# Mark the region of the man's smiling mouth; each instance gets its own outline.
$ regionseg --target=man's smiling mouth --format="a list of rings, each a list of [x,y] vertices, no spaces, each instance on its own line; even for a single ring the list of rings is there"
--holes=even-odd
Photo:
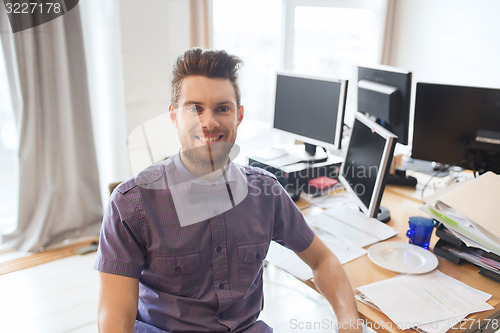
[[[196,139],[203,142],[208,143],[214,143],[219,141],[222,139],[223,135],[219,135],[221,136],[195,136]]]

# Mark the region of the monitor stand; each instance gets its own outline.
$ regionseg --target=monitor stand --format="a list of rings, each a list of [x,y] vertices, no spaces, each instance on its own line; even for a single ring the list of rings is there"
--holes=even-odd
[[[294,145],[289,152],[291,155],[296,156],[299,161],[298,163],[319,163],[324,162],[328,159],[328,155],[324,149],[319,148],[315,145],[304,143],[304,145]]]
[[[384,223],[385,223],[389,222],[391,218],[389,209],[385,207],[381,206],[379,206],[379,211],[376,217],[375,218],[380,221]],[[365,214],[356,201],[352,198],[347,198],[347,199],[349,203],[346,204],[347,209],[354,211],[360,212],[364,215]]]
[[[448,176],[449,174],[448,167],[450,166],[428,161],[410,158],[403,162],[403,167],[410,170],[422,173],[429,175],[432,175],[439,178]]]
[[[397,168],[394,174],[388,174],[386,178],[386,184],[389,185],[393,185],[406,186],[415,188],[418,182],[416,178],[411,176],[406,175],[406,171],[405,169]]]
[[[391,217],[390,215],[390,211],[386,207],[380,206],[379,211],[376,218],[378,220],[385,223],[389,222]]]
[[[380,221],[384,223],[385,223],[389,222],[391,218],[389,209],[385,208],[387,207],[380,206],[379,209],[379,211],[376,217],[375,218]],[[358,210],[364,214],[364,213],[360,207],[358,205]]]
[[[304,143],[305,152],[311,156],[314,156],[316,154],[317,146],[312,144],[306,143]]]

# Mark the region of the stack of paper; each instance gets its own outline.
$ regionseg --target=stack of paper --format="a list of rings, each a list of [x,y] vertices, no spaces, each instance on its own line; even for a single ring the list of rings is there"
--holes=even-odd
[[[434,333],[444,333],[471,313],[489,310],[494,308],[485,302],[492,296],[471,287],[436,270],[422,275],[400,275],[394,278],[381,281],[357,288],[362,293],[356,299],[375,307],[384,313],[401,329],[413,328],[421,332]]]
[[[434,218],[442,223],[468,246],[479,248],[500,255],[500,176],[491,172],[487,172],[479,177],[463,184],[458,184],[451,188],[433,195],[425,199],[426,204],[422,209],[428,213]]]

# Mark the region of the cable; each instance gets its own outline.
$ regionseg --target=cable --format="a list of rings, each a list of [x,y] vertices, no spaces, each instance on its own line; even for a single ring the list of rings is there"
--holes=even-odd
[[[423,203],[424,201],[424,194],[425,190],[432,180],[434,178],[438,175],[437,174],[443,171],[445,171],[446,167],[442,167],[433,172],[433,173],[427,182],[424,186],[421,193],[421,199]]]

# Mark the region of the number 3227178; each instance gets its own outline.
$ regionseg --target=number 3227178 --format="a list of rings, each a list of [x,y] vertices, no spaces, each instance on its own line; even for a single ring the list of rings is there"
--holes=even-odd
[[[34,14],[38,13],[43,14],[55,13],[57,14],[61,13],[62,8],[60,2],[44,2],[46,3],[30,2],[31,3],[26,2],[20,3],[15,2],[13,3],[5,3],[7,14]]]

